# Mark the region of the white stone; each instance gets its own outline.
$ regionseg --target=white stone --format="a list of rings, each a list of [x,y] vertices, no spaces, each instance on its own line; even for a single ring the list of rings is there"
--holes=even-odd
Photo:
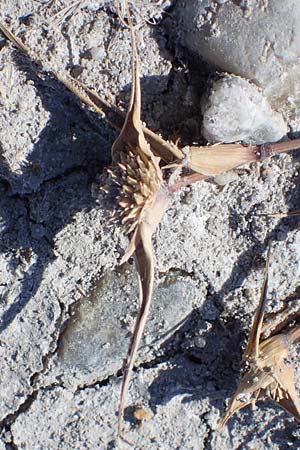
[[[281,139],[287,132],[287,126],[281,114],[272,110],[268,102],[256,86],[241,78],[236,76],[226,74],[224,77],[214,83],[209,96],[204,99],[202,104],[203,120],[202,132],[205,138],[210,142],[222,142],[227,143],[241,141],[251,144],[261,144],[267,142],[275,142]]]

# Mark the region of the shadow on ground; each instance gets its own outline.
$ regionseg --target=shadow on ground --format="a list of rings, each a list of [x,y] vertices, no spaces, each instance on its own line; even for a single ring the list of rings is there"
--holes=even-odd
[[[2,183],[1,214],[4,226],[0,246],[0,251],[18,255],[18,249],[29,264],[31,255],[36,255],[36,261],[23,276],[21,293],[2,315],[0,325],[0,332],[6,329],[38,290],[45,268],[55,257],[53,250],[53,242],[57,233],[72,221],[74,214],[83,209],[87,210],[96,207],[95,202],[90,193],[91,184],[109,161],[109,150],[115,134],[102,119],[97,118],[97,125],[93,124],[95,114],[83,111],[74,99],[54,77],[46,73],[37,74],[37,66],[26,57],[17,55],[15,59],[16,66],[26,74],[26,79],[33,83],[45,109],[49,114],[49,120],[40,134],[21,174],[11,173],[7,165],[1,164],[0,170]],[[16,267],[20,256],[16,256]]]

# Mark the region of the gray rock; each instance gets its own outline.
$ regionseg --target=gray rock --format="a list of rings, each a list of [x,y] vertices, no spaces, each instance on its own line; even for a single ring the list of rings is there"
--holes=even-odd
[[[228,143],[240,141],[250,144],[261,144],[267,142],[275,142],[281,139],[287,132],[287,126],[283,120],[282,115],[272,110],[268,102],[257,88],[256,86],[239,77],[227,74],[219,80],[214,82],[209,96],[204,99],[202,105],[203,120],[202,131],[205,138],[210,142],[221,142]]]
[[[81,301],[77,308],[73,310],[73,315],[61,339],[58,363],[51,376],[61,377],[66,385],[73,386],[92,384],[96,380],[108,378],[119,370],[126,355],[134,322],[133,318],[137,313],[138,306],[137,301],[137,283],[135,270],[124,269],[120,272],[104,276],[97,284],[91,295]],[[183,277],[173,274],[156,288],[153,300],[153,304],[145,332],[142,345],[142,358],[143,362],[151,359],[170,336],[170,330],[177,329],[193,310],[196,300],[200,307],[205,299],[206,291],[206,286],[204,282],[200,290],[190,277]],[[118,302],[114,303],[117,297]]]
[[[250,5],[248,11],[233,2],[228,2],[218,8],[211,9],[215,3],[211,1],[207,7],[203,9],[203,3],[196,0],[180,0],[177,5],[177,13],[182,23],[181,43],[191,51],[219,69],[241,76],[256,83],[262,90],[274,109],[282,111],[290,121],[297,117],[299,106],[300,80],[299,76],[300,62],[299,30],[300,10],[300,4],[298,0],[278,0],[246,2]]]

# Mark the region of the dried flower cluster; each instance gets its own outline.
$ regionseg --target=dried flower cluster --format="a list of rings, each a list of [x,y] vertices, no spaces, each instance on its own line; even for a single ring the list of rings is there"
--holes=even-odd
[[[157,193],[163,183],[161,171],[158,164],[158,158],[149,159],[145,156],[142,160],[142,155],[135,154],[131,149],[128,153],[124,152],[120,153],[120,161],[116,169],[107,169],[113,181],[118,187],[118,195],[116,199],[119,206],[117,213],[125,234],[131,233],[144,219],[148,211],[154,204]]]

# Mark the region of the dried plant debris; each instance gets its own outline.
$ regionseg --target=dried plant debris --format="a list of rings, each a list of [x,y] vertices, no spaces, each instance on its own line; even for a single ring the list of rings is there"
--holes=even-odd
[[[121,435],[121,427],[129,381],[149,310],[152,294],[154,278],[154,267],[153,252],[151,240],[152,235],[160,221],[164,212],[167,208],[170,197],[159,165],[159,158],[154,155],[144,136],[141,119],[141,99],[139,69],[135,37],[129,13],[128,15],[132,40],[132,63],[133,71],[132,90],[130,104],[121,133],[112,147],[112,161],[118,161],[117,169],[111,171],[112,177],[119,187],[119,191],[117,199],[119,207],[118,212],[119,218],[124,228],[125,233],[130,235],[130,244],[120,263],[126,262],[134,253],[139,278],[140,294],[140,309],[134,329],[133,336],[124,370],[119,411],[119,435]]]
[[[73,16],[77,14],[85,7],[89,7],[93,8],[93,5],[89,6],[89,3],[85,0],[75,0],[66,2],[66,1],[49,0],[45,5],[48,11],[49,21],[54,27],[60,27]],[[171,0],[131,0],[130,4],[132,12],[139,21],[145,21],[153,25],[155,25],[159,23],[164,15],[166,10],[172,5]],[[114,13],[118,13],[123,16],[125,15],[126,5],[126,0],[116,0],[112,3],[111,0],[98,0],[98,4],[97,7],[108,6]]]
[[[296,211],[291,211],[284,213],[275,213],[267,215],[270,217],[277,218],[284,218],[291,217],[300,216],[300,210],[294,210]]]
[[[54,73],[56,77],[85,103],[101,115],[105,115],[110,123],[121,131],[112,148],[112,157],[113,165],[108,171],[117,191],[115,216],[121,224],[125,233],[129,235],[130,242],[121,264],[134,255],[139,280],[140,298],[140,309],[134,328],[132,340],[124,368],[118,419],[118,432],[122,437],[122,424],[124,409],[130,378],[145,325],[151,301],[154,281],[154,261],[152,245],[152,236],[169,204],[172,193],[187,185],[216,175],[244,164],[262,160],[277,153],[286,152],[300,147],[300,140],[246,147],[241,144],[220,144],[212,146],[192,146],[181,149],[174,144],[165,140],[144,126],[141,121],[141,96],[138,58],[135,40],[135,32],[127,4],[124,2],[127,19],[127,24],[122,17],[121,21],[130,29],[132,41],[132,90],[130,104],[126,115],[77,80]],[[241,386],[231,402],[223,424],[238,410],[257,399],[269,395],[287,409],[299,411],[295,391],[285,383],[291,374],[290,366],[286,366],[285,357],[289,354],[288,343],[295,340],[296,333],[280,334],[260,342],[260,333],[263,316],[267,278],[263,294],[255,323],[255,331],[251,335],[244,359],[248,366],[248,372],[242,380]],[[8,39],[24,53],[33,54],[2,24],[0,29]],[[275,379],[275,369],[285,373],[285,381],[279,376]]]
[[[157,24],[162,18],[167,8],[169,8],[172,4],[171,0],[132,0],[128,1],[133,15],[137,18],[138,22],[145,21],[153,25]],[[121,16],[126,16],[126,10],[127,0],[119,0],[116,2],[118,5],[118,9]]]
[[[292,345],[300,339],[300,324],[298,324],[285,333],[280,333],[272,335],[266,339],[262,339],[262,334],[268,282],[268,275],[269,259],[268,257],[264,280],[259,304],[257,308],[253,324],[246,349],[243,358],[244,374],[238,387],[234,395],[230,400],[225,416],[221,423],[223,427],[235,413],[249,405],[265,399],[271,399],[293,416],[296,420],[300,422],[300,400],[296,392],[293,368],[291,363],[290,350]]]
[[[21,40],[10,31],[5,25],[0,22],[0,29],[3,34],[22,52],[26,54],[28,54],[29,53],[29,49],[23,44]]]
[[[173,191],[179,189],[184,186],[200,181],[209,177],[213,177],[225,172],[236,168],[242,165],[262,161],[267,158],[276,154],[285,153],[291,150],[297,150],[300,146],[300,139],[293,140],[270,144],[264,144],[256,146],[247,146],[240,144],[218,144],[206,146],[187,146],[181,149],[171,142],[167,141],[143,125],[142,129],[146,140],[150,144],[153,154],[161,158],[163,162],[169,164],[163,168],[175,167],[179,168],[184,168],[193,173],[184,177],[170,189]],[[77,95],[87,106],[91,107],[101,115],[105,115],[112,126],[118,129],[122,128],[124,121],[124,115],[118,108],[88,88],[81,82],[69,76],[66,77],[56,73],[57,78],[69,89]]]
[[[81,8],[85,6],[86,2],[85,0],[77,0],[68,5],[68,6],[64,7],[57,12],[51,17],[51,21],[53,25],[57,27],[61,26],[64,22],[66,20],[80,11]]]
[[[179,188],[233,169],[245,164],[262,161],[266,158],[278,154],[298,149],[300,146],[300,139],[288,140],[283,142],[249,146],[241,144],[217,144],[206,146],[187,146],[182,149],[173,143],[167,141],[146,127],[142,126],[143,131],[146,141],[150,144],[153,154],[159,157],[164,162],[168,164],[172,163],[178,167],[184,168],[192,173],[187,176],[183,177],[178,184],[174,185],[173,190],[177,190]],[[53,75],[84,102],[88,106],[92,108],[99,114],[106,117],[112,126],[118,129],[123,127],[125,116],[118,108],[87,87],[77,79],[54,72]],[[5,25],[0,23],[0,29],[9,40],[10,40],[23,52],[33,56],[33,54]]]

